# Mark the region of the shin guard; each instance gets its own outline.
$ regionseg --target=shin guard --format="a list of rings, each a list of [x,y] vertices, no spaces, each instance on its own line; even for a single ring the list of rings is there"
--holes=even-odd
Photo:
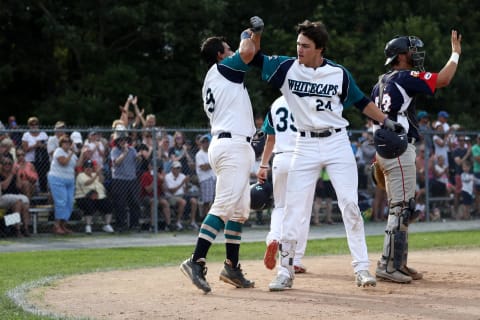
[[[281,240],[279,246],[279,250],[280,260],[281,266],[287,269],[289,273],[291,279],[294,279],[295,274],[293,264],[295,254],[296,244],[297,242],[294,240]]]

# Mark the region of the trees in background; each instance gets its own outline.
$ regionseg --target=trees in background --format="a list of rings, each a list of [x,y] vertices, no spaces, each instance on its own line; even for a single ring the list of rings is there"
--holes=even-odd
[[[130,93],[138,95],[140,107],[148,113],[155,113],[161,124],[170,127],[187,126],[206,127],[207,121],[202,109],[201,86],[206,67],[199,59],[199,47],[202,40],[209,35],[226,35],[233,47],[238,45],[240,31],[248,25],[249,16],[261,15],[266,25],[261,49],[270,54],[296,55],[294,26],[305,19],[325,21],[331,37],[326,56],[348,67],[365,93],[369,93],[379,74],[385,71],[383,49],[386,41],[396,35],[416,34],[425,42],[427,70],[439,71],[450,54],[449,30],[454,26],[464,34],[463,52],[458,73],[450,87],[439,92],[435,99],[427,98],[418,101],[418,107],[434,113],[441,109],[449,110],[459,122],[470,128],[477,128],[472,116],[480,99],[476,93],[479,58],[477,54],[480,15],[479,4],[466,1],[405,1],[392,3],[378,0],[344,1],[327,0],[322,3],[302,0],[243,1],[195,0],[152,1],[148,0],[82,0],[3,0],[0,6],[0,93],[2,97],[1,120],[14,113],[22,124],[32,114],[40,116],[43,124],[53,124],[58,118],[77,125],[109,125],[118,114],[118,108]],[[259,80],[259,73],[255,70],[248,75],[247,82],[256,113],[264,114],[278,93]],[[364,121],[359,113],[352,109],[346,112],[354,128],[360,128]]]

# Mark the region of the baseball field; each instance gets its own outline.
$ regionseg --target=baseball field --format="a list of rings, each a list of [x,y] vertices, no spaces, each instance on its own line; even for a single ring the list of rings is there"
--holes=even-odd
[[[207,278],[212,286],[212,293],[205,295],[191,284],[178,268],[181,261],[190,254],[192,246],[153,247],[0,253],[2,267],[1,280],[0,319],[244,319],[250,317],[257,319],[370,319],[379,318],[402,319],[480,319],[480,274],[477,269],[480,264],[480,235],[477,230],[469,231],[417,233],[410,235],[410,265],[424,273],[424,279],[403,285],[380,281],[375,288],[359,288],[355,286],[345,238],[309,241],[305,262],[307,273],[296,276],[293,289],[283,292],[268,292],[268,284],[275,275],[274,271],[265,269],[262,262],[264,242],[242,243],[242,267],[248,278],[256,281],[254,289],[237,289],[218,280],[224,253],[222,243],[215,244],[209,253]],[[381,248],[383,236],[368,236],[367,241],[369,248]],[[380,252],[370,249],[371,272]]]

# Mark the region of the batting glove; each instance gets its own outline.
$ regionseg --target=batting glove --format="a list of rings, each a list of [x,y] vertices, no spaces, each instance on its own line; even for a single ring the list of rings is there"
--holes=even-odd
[[[400,133],[405,130],[404,129],[403,126],[399,123],[392,120],[388,118],[385,118],[384,123],[383,122],[384,127],[394,132]]]
[[[264,24],[263,20],[259,17],[258,16],[254,16],[250,18],[251,29],[253,32],[257,34],[262,33],[262,32],[264,28]]]

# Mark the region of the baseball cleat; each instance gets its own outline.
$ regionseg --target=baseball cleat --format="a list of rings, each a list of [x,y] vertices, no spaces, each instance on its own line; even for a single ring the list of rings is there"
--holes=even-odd
[[[397,270],[396,270],[392,272],[387,272],[387,270],[382,268],[377,268],[376,271],[376,277],[383,280],[386,280],[398,283],[409,283],[412,281],[412,277],[409,276]]]
[[[278,252],[279,244],[277,240],[273,240],[268,244],[264,257],[264,264],[266,268],[271,270],[275,268],[276,264],[276,257]]]
[[[374,288],[376,285],[376,279],[370,274],[368,270],[359,270],[355,275],[356,283],[358,287],[362,286],[363,287],[373,286]]]
[[[304,265],[300,263],[301,264],[295,265],[294,266],[294,273],[297,274],[306,273],[306,269],[307,270],[305,266]]]
[[[400,271],[406,274],[412,278],[412,280],[419,280],[423,278],[423,274],[415,269],[407,266],[405,266],[399,270],[402,270]]]
[[[269,284],[269,290],[272,291],[283,291],[288,288],[291,288],[293,284],[293,280],[289,277],[284,275],[277,275],[275,279]]]
[[[241,267],[239,263],[237,267],[233,267],[226,261],[224,263],[224,267],[221,272],[219,278],[221,280],[238,288],[253,288],[255,284],[254,281],[247,280],[244,276]]]
[[[202,290],[205,294],[210,293],[211,289],[205,277],[207,273],[207,268],[204,261],[199,261],[195,262],[190,259],[187,259],[181,264],[180,269],[187,277],[191,279],[192,283],[198,288]]]

